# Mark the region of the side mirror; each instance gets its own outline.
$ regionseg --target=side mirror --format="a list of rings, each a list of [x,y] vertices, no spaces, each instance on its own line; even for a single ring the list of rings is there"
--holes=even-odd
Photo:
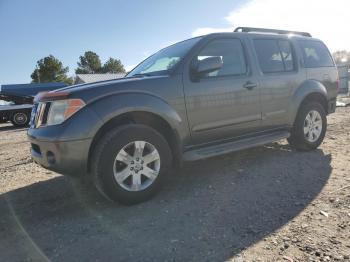
[[[222,58],[218,56],[214,56],[216,57],[209,57],[202,60],[198,61],[197,66],[195,70],[195,73],[199,76],[212,72],[218,70],[222,68],[223,64]]]

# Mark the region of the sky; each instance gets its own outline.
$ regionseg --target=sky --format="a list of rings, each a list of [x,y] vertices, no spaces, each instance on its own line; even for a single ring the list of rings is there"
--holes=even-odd
[[[62,0],[58,1],[38,0],[0,0],[0,84],[27,83],[31,81],[30,75],[35,68],[36,61],[51,54],[61,60],[65,66],[69,66],[69,75],[73,77],[79,56],[89,50],[96,52],[104,63],[110,57],[119,58],[128,70],[159,49],[173,43],[195,36],[220,31],[231,31],[238,26],[251,26],[306,31],[323,40],[332,51],[346,49],[350,51],[350,37],[348,24],[350,11],[350,0],[205,0],[178,0],[174,1],[156,0],[130,0],[126,1],[110,0]]]

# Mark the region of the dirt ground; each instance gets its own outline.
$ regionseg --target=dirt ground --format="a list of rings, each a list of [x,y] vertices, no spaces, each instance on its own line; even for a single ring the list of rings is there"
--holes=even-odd
[[[312,152],[297,152],[292,150],[285,141],[208,160],[190,163],[169,178],[164,189],[152,200],[135,206],[127,207],[106,201],[93,190],[79,185],[76,180],[64,177],[39,167],[31,161],[25,129],[15,129],[8,124],[0,126],[0,261],[350,261],[350,108],[337,108],[337,113],[330,116],[327,136],[320,149]]]

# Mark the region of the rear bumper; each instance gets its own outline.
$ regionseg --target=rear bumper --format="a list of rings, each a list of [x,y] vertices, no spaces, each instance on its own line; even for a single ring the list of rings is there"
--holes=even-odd
[[[89,148],[91,143],[91,139],[78,140],[70,141],[42,141],[35,137],[29,130],[28,134],[28,138],[31,144],[31,155],[34,161],[45,168],[56,172],[65,175],[77,176],[81,176],[87,173],[87,165]]]
[[[328,109],[327,113],[330,114],[335,112],[336,108],[336,98],[329,100],[328,103]]]

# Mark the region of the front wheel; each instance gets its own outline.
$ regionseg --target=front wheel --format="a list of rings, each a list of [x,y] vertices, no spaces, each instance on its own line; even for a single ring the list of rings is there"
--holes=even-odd
[[[327,127],[327,120],[325,111],[322,105],[316,102],[311,102],[306,104],[302,105],[297,115],[293,129],[292,129],[290,138],[288,138],[288,142],[297,149],[306,151],[316,149],[322,142],[325,136],[326,131]]]
[[[119,127],[106,134],[98,143],[93,153],[92,164],[92,174],[95,185],[99,191],[109,199],[120,202],[124,204],[135,204],[146,200],[153,196],[160,188],[164,178],[171,164],[171,152],[168,144],[161,134],[149,127],[143,125],[131,124],[125,126]]]

